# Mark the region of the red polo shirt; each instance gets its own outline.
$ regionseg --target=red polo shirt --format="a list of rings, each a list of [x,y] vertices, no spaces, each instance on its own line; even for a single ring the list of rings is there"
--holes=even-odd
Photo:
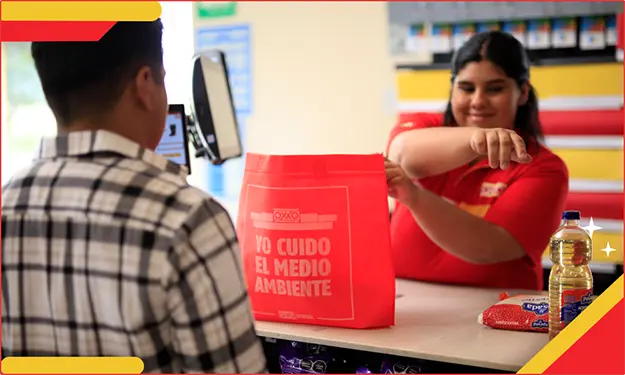
[[[508,170],[491,169],[486,159],[472,166],[465,165],[441,175],[426,177],[419,181],[424,188],[452,202],[461,208],[507,230],[525,249],[527,256],[517,260],[488,265],[477,265],[466,262],[446,252],[432,242],[419,226],[405,206],[398,203],[391,219],[391,235],[396,277],[425,281],[496,288],[543,289],[543,279],[541,260],[551,235],[558,229],[568,190],[568,171],[563,161],[542,145],[539,150],[528,150],[534,160],[528,164],[512,163]],[[442,114],[416,114],[395,127],[391,133],[390,141],[399,133],[420,128],[442,126]],[[449,222],[449,235],[453,235],[454,223]]]

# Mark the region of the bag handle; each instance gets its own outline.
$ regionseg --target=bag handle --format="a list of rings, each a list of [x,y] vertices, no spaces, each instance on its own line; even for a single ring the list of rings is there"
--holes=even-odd
[[[383,173],[383,158],[381,154],[363,155],[269,155],[263,154],[247,153],[246,158],[246,170],[252,172],[286,174],[311,174],[316,177],[323,177],[335,172],[339,173],[343,171],[370,173]]]
[[[316,157],[312,162],[311,168],[313,173],[314,177],[322,177],[327,175],[328,174],[328,170],[326,161],[319,157]]]
[[[270,155],[256,154],[254,154],[255,162],[255,170],[261,172],[265,172],[267,169],[269,162]]]

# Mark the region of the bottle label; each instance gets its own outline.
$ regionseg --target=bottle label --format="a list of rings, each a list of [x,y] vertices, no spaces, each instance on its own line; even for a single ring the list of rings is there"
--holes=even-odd
[[[592,289],[579,289],[575,290],[566,290],[562,292],[561,299],[561,321],[564,327],[572,321],[587,307],[589,306],[592,301]]]

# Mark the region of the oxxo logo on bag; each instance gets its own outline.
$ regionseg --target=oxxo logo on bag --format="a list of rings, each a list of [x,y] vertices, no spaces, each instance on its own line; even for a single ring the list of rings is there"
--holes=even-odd
[[[341,187],[297,188],[276,188],[254,185],[248,185],[245,211],[247,215],[244,234],[244,248],[247,280],[251,293],[253,309],[256,314],[275,315],[290,319],[326,319],[331,320],[354,319],[351,252],[347,190]]]

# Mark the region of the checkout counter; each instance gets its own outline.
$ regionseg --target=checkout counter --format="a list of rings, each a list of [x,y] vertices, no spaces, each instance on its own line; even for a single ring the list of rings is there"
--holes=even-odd
[[[269,341],[284,340],[315,344],[364,352],[437,362],[452,365],[469,368],[461,372],[517,372],[548,343],[548,335],[544,333],[505,331],[492,329],[477,323],[478,314],[498,301],[501,290],[473,288],[433,284],[403,280],[397,280],[395,326],[387,328],[359,330],[307,325],[256,321],[257,334]],[[269,362],[277,361],[277,356],[272,353],[268,355]],[[359,353],[359,357],[367,357],[367,353]],[[524,291],[506,291],[521,294]]]
[[[395,327],[374,329],[348,329],[310,325],[256,321],[257,334],[263,339],[271,373],[280,373],[278,352],[276,342],[282,340],[322,345],[332,348],[339,348],[351,353],[356,362],[374,356],[390,356],[436,363],[431,367],[440,369],[444,373],[515,373],[519,370],[548,343],[548,335],[544,333],[510,331],[493,329],[478,323],[478,315],[487,308],[498,302],[500,293],[504,291],[513,294],[536,294],[542,292],[532,291],[489,289],[436,284],[397,279],[396,288]],[[238,211],[238,200],[222,198],[221,202],[235,218]],[[552,265],[546,258],[544,266],[546,274]],[[613,282],[611,278],[604,283],[608,286]],[[391,211],[394,206],[389,198]]]
[[[329,373],[351,373],[365,361],[377,362],[371,358],[382,358],[389,356],[404,363],[416,362],[427,373],[516,373],[532,359],[548,342],[548,335],[544,333],[500,330],[490,328],[478,322],[478,314],[499,301],[500,293],[519,294],[546,294],[546,291],[510,290],[493,289],[437,284],[397,279],[396,287],[395,325],[387,328],[367,329],[349,329],[311,325],[256,321],[257,334],[263,338],[271,373],[280,373],[279,360],[280,354],[276,344],[280,340],[327,346],[332,354],[336,348],[354,362],[337,372],[330,370]],[[545,259],[545,273],[551,268],[550,261]],[[230,209],[236,209],[235,202],[230,202]],[[375,373],[379,368],[369,368]],[[394,206],[389,198],[391,211]]]

